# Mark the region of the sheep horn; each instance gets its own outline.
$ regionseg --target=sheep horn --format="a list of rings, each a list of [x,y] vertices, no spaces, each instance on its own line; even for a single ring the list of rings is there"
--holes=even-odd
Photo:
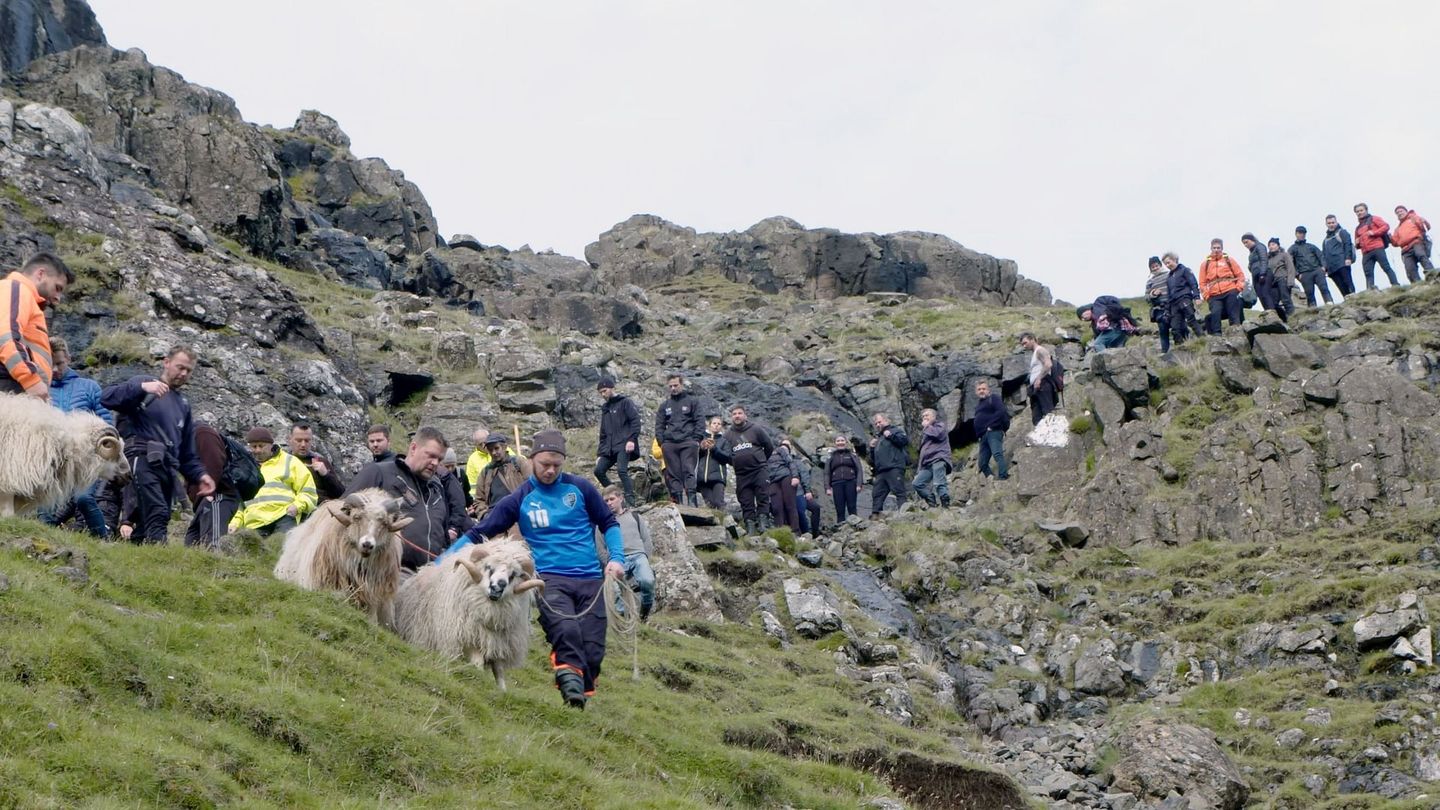
[[[97,443],[97,450],[100,456],[107,461],[115,461],[120,458],[123,444],[121,439],[117,435],[104,434]]]
[[[404,516],[392,519],[388,523],[389,529],[393,532],[397,532],[409,525],[413,522],[414,518],[409,516]]]
[[[513,588],[513,593],[517,594],[521,594],[531,590],[538,590],[543,593],[545,586],[544,580],[534,577],[525,580]]]
[[[343,526],[348,527],[352,525],[353,520],[348,511],[348,498],[345,505],[335,506],[330,508],[329,512],[334,519]]]
[[[454,561],[454,567],[464,567],[469,573],[474,583],[478,583],[482,582],[484,578],[482,573],[476,565],[468,559],[463,556],[457,556]]]
[[[486,557],[490,554],[491,549],[482,544],[471,544],[468,554],[469,558],[472,562],[478,562]]]

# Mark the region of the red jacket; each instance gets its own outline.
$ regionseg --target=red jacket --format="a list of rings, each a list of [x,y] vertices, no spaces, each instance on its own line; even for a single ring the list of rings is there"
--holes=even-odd
[[[1389,224],[1380,217],[1372,214],[1365,222],[1357,225],[1355,232],[1355,245],[1363,253],[1381,249],[1385,246],[1382,236],[1389,232]]]
[[[1411,210],[1406,215],[1396,226],[1392,239],[1393,244],[1402,250],[1406,249],[1423,239],[1426,231],[1430,230],[1430,224],[1415,211]]]

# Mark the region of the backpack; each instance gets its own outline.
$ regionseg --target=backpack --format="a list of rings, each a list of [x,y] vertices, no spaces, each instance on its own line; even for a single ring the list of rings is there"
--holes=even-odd
[[[1064,379],[1065,370],[1057,353],[1052,350],[1051,355],[1052,362],[1051,367],[1050,378],[1055,391],[1059,394],[1063,393],[1065,384]]]
[[[264,484],[259,465],[246,446],[228,436],[222,436],[227,452],[226,460],[222,472],[222,483],[227,482],[235,488],[241,501],[253,499]]]

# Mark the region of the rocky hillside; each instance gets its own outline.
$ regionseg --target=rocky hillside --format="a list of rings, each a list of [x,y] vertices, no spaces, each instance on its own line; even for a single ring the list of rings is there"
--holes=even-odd
[[[646,758],[659,805],[826,806],[1001,806],[1018,790],[1045,807],[1434,807],[1440,765],[1431,615],[1440,571],[1439,286],[1365,295],[1281,325],[1264,318],[1158,358],[1149,337],[1134,349],[1087,355],[1073,314],[1008,263],[931,234],[849,235],[770,218],[741,233],[702,234],[648,215],[626,219],[576,258],[489,245],[463,233],[443,240],[421,191],[381,160],[356,157],[335,120],[307,111],[284,131],[247,124],[229,98],[104,43],[84,4],[0,0],[0,21],[42,14],[47,45],[4,28],[4,52],[50,53],[6,72],[0,96],[0,258],[11,264],[37,248],[57,250],[81,276],[51,323],[102,382],[149,368],[167,345],[184,340],[202,354],[190,393],[200,415],[230,431],[307,420],[352,472],[365,457],[361,433],[369,421],[440,426],[466,453],[474,426],[566,429],[583,473],[599,413],[593,387],[603,372],[651,412],[667,371],[680,368],[715,406],[741,401],[817,463],[837,431],[863,440],[869,413],[889,411],[914,434],[927,406],[953,427],[956,507],[846,525],[817,542],[787,534],[733,541],[719,528],[657,508],[646,517],[668,537],[657,625],[642,636],[642,673],[582,735],[604,738],[634,722],[645,705],[692,719],[703,746],[647,726],[606,751],[665,750],[668,759]],[[328,660],[327,638],[352,639],[343,668],[351,681],[378,644],[389,668],[382,705],[407,705],[400,682],[420,679],[438,706],[473,684],[434,663],[403,663],[405,651],[321,600],[304,601],[297,625],[256,625],[250,617],[300,597],[264,584],[265,553],[198,561],[178,551],[94,547],[17,522],[4,527],[21,549],[0,558],[13,589],[0,597],[0,622],[61,628],[68,616],[118,613],[147,639],[183,612],[187,639],[210,632],[263,656],[223,684],[196,662],[151,659],[139,643],[111,657],[70,656],[107,638],[101,630],[7,658],[14,698],[40,718],[137,675],[160,714],[125,710],[117,728],[190,728],[159,771],[130,775],[142,803],[196,803],[345,803],[347,795],[442,803],[463,784],[456,772],[417,759],[429,743],[368,716],[355,720],[404,737],[392,746],[338,732],[301,708],[344,697],[280,667],[266,637],[304,638],[305,660]],[[25,784],[18,805],[70,804],[94,785],[52,778],[107,737],[2,725],[6,751],[37,734],[54,738],[39,766],[0,759],[0,785]],[[1070,374],[1062,434],[1030,437],[1016,335],[1028,329],[1057,346]],[[995,381],[1014,411],[1011,482],[986,482],[974,473],[973,386]],[[512,804],[528,782],[559,803],[557,786],[574,775],[538,754],[512,767],[491,755],[479,767],[506,774]],[[545,717],[533,747],[554,746],[541,674],[527,669],[529,697],[504,717]],[[424,728],[457,728],[480,749],[530,750],[531,738],[499,742],[468,725],[480,702]],[[43,559],[61,544],[104,566],[67,586]],[[303,755],[340,793],[310,783],[263,791]],[[168,672],[225,705],[208,715],[160,682]],[[148,562],[177,569],[173,582],[129,582],[127,571]],[[373,764],[396,752],[406,764],[355,775],[347,751]],[[604,770],[584,787],[600,806],[619,777]],[[783,670],[804,674],[805,695],[782,689]],[[721,685],[755,677],[749,698]],[[723,781],[704,775],[714,757],[726,761]],[[283,762],[248,765],[279,746]],[[208,593],[204,612],[179,595]],[[718,662],[745,659],[744,675]]]

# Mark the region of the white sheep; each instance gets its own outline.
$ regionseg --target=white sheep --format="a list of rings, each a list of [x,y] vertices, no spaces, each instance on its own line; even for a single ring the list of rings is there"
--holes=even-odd
[[[503,539],[463,548],[450,558],[425,567],[402,585],[395,601],[395,630],[407,641],[451,658],[466,658],[478,668],[489,668],[500,690],[506,690],[504,671],[523,665],[530,646],[530,616],[534,599],[531,590],[543,591],[545,584],[536,574],[529,547],[521,540]]]
[[[46,402],[24,395],[0,394],[0,516],[10,516],[60,505],[92,486],[98,480],[122,476],[126,470],[122,440],[114,427],[88,411],[64,413]]]
[[[328,501],[300,525],[287,533],[274,574],[280,580],[293,583],[306,590],[339,592],[350,602],[366,611],[371,620],[387,627],[393,624],[394,598],[399,585],[402,548],[396,533],[414,519],[400,515],[402,500],[389,498],[383,490],[372,488],[348,495],[342,501]]]

